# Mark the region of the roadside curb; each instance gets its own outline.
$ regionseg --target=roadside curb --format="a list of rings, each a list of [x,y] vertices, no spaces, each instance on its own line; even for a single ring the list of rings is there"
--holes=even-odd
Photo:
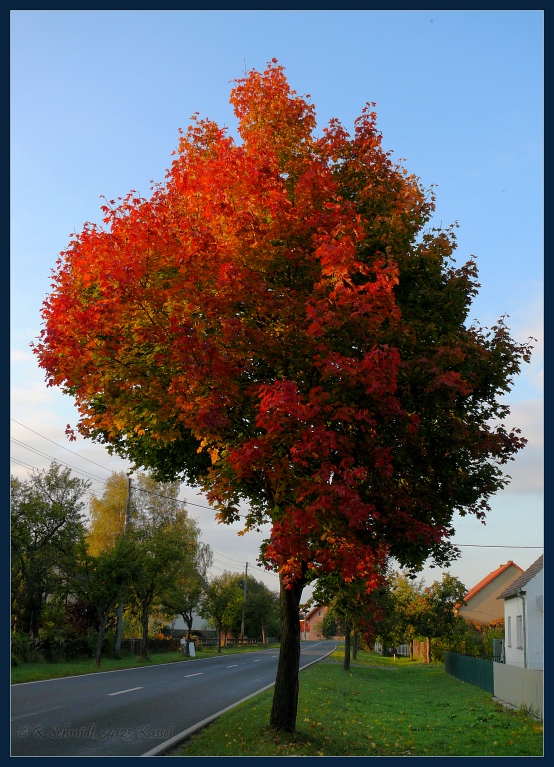
[[[203,728],[224,714],[246,701],[273,687],[275,682],[272,683],[256,691],[205,719],[141,755],[143,757],[163,755],[167,751]],[[300,671],[325,659],[335,651],[337,646],[336,646],[327,654],[299,668]]]

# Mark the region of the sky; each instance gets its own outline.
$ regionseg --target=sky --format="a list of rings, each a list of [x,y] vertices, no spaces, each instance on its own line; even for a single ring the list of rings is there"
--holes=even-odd
[[[47,386],[29,347],[41,331],[41,305],[50,289],[51,272],[59,254],[86,222],[101,222],[101,195],[114,200],[132,189],[147,197],[153,182],[163,181],[182,128],[186,130],[193,112],[216,121],[236,137],[236,122],[229,100],[232,82],[251,69],[262,70],[274,56],[284,67],[291,86],[301,95],[310,94],[321,132],[331,118],[338,118],[349,132],[367,102],[374,102],[384,147],[428,188],[433,184],[437,200],[433,225],[457,223],[457,264],[476,256],[481,287],[469,317],[490,328],[503,315],[513,337],[521,342],[535,338],[532,362],[524,367],[507,398],[512,412],[505,425],[520,428],[529,443],[507,469],[513,481],[493,498],[486,526],[469,517],[454,517],[454,540],[463,554],[449,569],[469,588],[509,559],[526,570],[542,552],[543,525],[543,11],[11,11],[11,473],[23,479],[34,469],[47,469],[53,459],[69,466],[77,477],[91,479],[90,492],[100,496],[110,472],[129,470],[129,464],[89,441],[68,442],[64,427],[77,424],[77,413],[70,398]],[[278,576],[255,568],[263,532],[237,537],[240,526],[218,526],[204,496],[183,485],[180,495],[214,552],[214,575],[226,570],[242,572],[247,561],[251,573],[275,590]],[[426,566],[421,575],[428,584],[441,577],[441,571]]]

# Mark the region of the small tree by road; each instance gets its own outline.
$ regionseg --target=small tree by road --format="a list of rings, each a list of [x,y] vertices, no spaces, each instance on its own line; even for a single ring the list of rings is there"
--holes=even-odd
[[[190,645],[193,622],[194,612],[199,610],[203,595],[208,583],[208,571],[213,559],[211,548],[200,541],[200,528],[194,523],[189,526],[189,534],[187,548],[187,557],[181,561],[179,568],[172,581],[164,591],[161,600],[162,607],[173,615],[181,615],[187,627],[186,655],[190,654]]]
[[[226,571],[220,575],[212,578],[205,589],[202,599],[200,609],[201,616],[208,619],[215,625],[218,636],[218,653],[221,653],[223,634],[231,630],[234,625],[240,624],[243,596],[241,585],[235,574]]]
[[[136,550],[128,537],[119,537],[111,547],[106,548],[95,556],[90,553],[86,544],[81,547],[80,555],[68,581],[68,593],[77,597],[86,605],[90,605],[95,610],[97,621],[97,639],[95,653],[95,662],[98,667],[101,663],[102,651],[108,620],[118,603],[130,593],[132,583],[134,583],[138,576]]]

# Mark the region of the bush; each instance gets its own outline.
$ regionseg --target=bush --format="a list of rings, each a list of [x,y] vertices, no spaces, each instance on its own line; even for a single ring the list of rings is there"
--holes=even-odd
[[[473,621],[468,621],[460,617],[454,626],[453,631],[448,636],[431,639],[431,660],[438,662],[444,662],[444,653],[448,651],[463,655],[485,658],[493,656],[493,639],[504,639],[504,619],[498,619],[488,624],[483,624]]]
[[[20,632],[14,632],[11,636],[11,665],[16,666],[25,663],[38,663],[45,662],[44,649],[44,643],[42,639],[34,638]]]
[[[29,641],[29,637],[25,634],[19,633],[11,633],[11,665],[16,666],[20,664],[29,662],[31,650]]]

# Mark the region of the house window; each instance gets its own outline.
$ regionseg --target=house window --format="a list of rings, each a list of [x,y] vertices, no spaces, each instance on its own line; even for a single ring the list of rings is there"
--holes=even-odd
[[[321,611],[319,611],[318,614],[319,617],[321,617]]]
[[[524,640],[523,633],[523,615],[516,615],[516,645],[517,649],[523,649],[523,644]]]
[[[507,616],[506,633],[506,646],[511,648],[512,644],[512,639],[511,641],[512,633],[512,620],[511,616]]]

